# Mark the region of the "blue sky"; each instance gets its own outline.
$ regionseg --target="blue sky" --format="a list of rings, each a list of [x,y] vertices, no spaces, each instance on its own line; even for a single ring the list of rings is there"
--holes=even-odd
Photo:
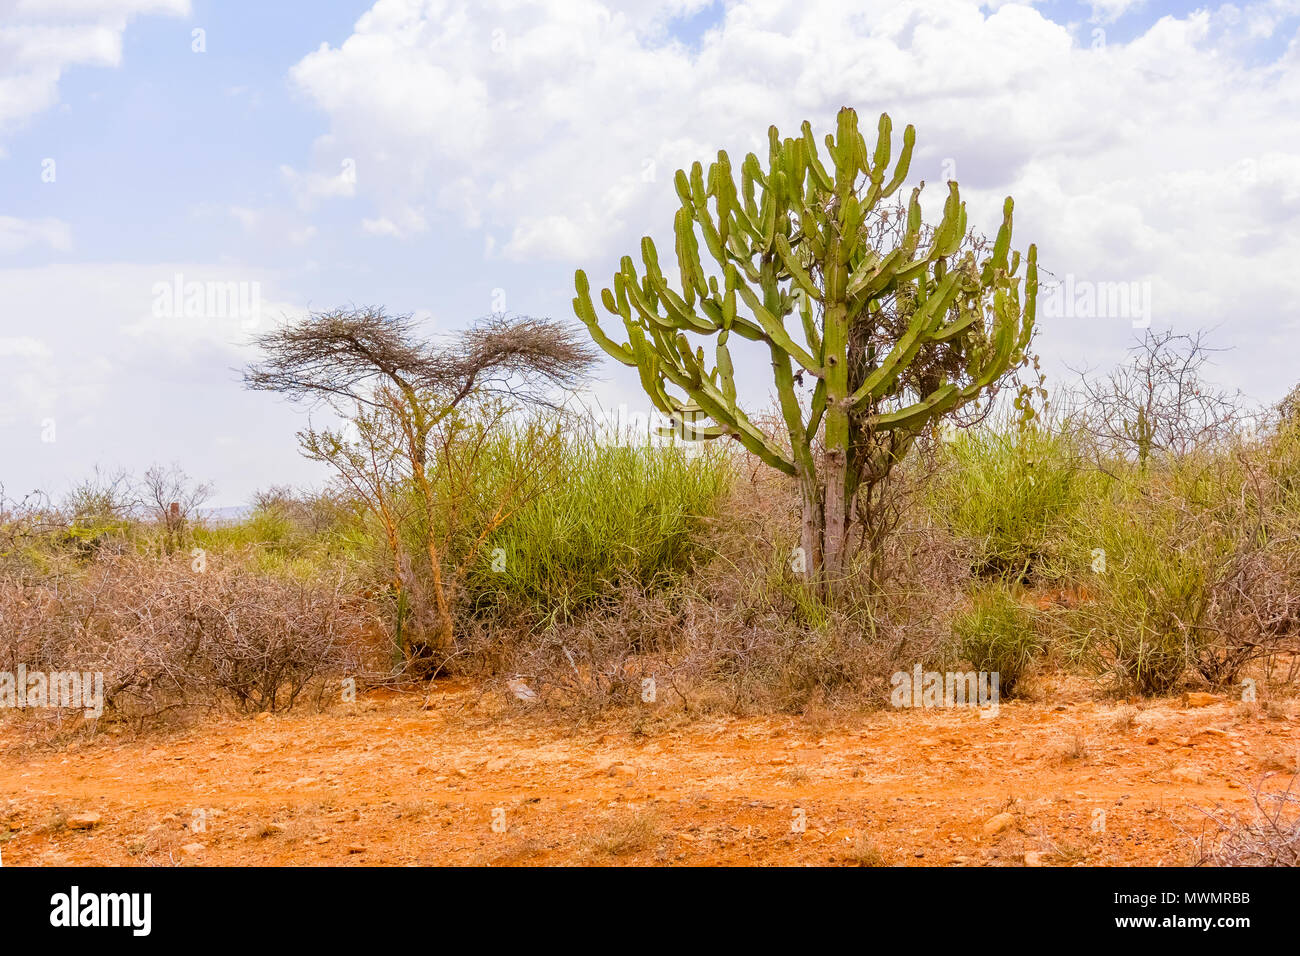
[[[287,315],[354,302],[419,314],[432,331],[451,331],[494,309],[568,317],[573,270],[581,265],[601,284],[641,234],[666,235],[673,205],[671,170],[723,147],[742,153],[775,121],[785,130],[806,117],[822,130],[845,102],[919,128],[912,179],[935,181],[953,168],[977,224],[990,229],[1003,194],[1017,196],[1017,245],[1035,240],[1054,273],[1087,282],[1147,283],[1154,325],[1214,329],[1222,381],[1274,401],[1295,381],[1300,200],[1300,7],[1289,0],[1223,6],[1146,2],[987,4],[937,0],[898,3],[760,2],[544,3],[383,0],[379,4],[157,0],[0,0],[0,449],[0,479],[10,497],[38,486],[57,494],[96,465],[136,469],[171,460],[218,486],[217,504],[241,503],[258,486],[323,479],[293,448],[305,412],[240,387],[237,369],[252,357],[250,335]],[[1065,364],[1107,366],[1120,358],[1134,331],[1128,317],[1066,315],[1043,321],[1039,349],[1050,372],[1066,378]],[[175,277],[257,285],[261,307],[256,329],[228,317],[157,317],[155,286]],[[593,400],[645,409],[633,371],[610,365],[592,389]],[[748,397],[759,406],[768,399],[760,362]]]

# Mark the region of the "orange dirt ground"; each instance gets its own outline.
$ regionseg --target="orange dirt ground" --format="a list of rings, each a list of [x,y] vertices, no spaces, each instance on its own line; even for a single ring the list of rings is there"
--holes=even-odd
[[[1212,830],[1199,807],[1251,812],[1249,786],[1272,772],[1269,786],[1290,783],[1300,748],[1300,723],[1294,702],[1265,709],[1224,701],[1194,708],[1176,699],[1130,708],[1057,691],[1051,703],[1003,702],[1000,717],[984,720],[971,710],[883,711],[843,719],[623,717],[584,727],[532,713],[520,704],[486,717],[472,688],[451,686],[428,699],[384,692],[321,714],[211,720],[172,734],[110,736],[60,746],[32,745],[30,727],[14,716],[0,722],[0,855],[4,865],[763,864],[1025,865],[1131,865],[1180,865],[1192,860],[1190,836]],[[988,821],[1004,812],[1000,833]]]

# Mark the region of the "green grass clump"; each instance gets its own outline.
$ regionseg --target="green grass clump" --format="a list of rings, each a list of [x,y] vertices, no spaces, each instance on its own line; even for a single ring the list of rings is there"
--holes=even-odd
[[[1043,640],[1034,628],[1033,611],[1022,603],[1009,586],[999,583],[975,592],[969,607],[958,613],[953,623],[954,631],[959,640],[959,653],[975,670],[999,674],[1000,695],[1009,696],[1014,694],[1016,686],[1043,649]]]
[[[974,572],[983,577],[1022,582],[1050,574],[1055,554],[1054,541],[1098,480],[1077,451],[1070,431],[1037,426],[1000,428],[984,426],[960,432],[941,449],[940,471],[928,491],[927,502],[930,514],[968,547]]]

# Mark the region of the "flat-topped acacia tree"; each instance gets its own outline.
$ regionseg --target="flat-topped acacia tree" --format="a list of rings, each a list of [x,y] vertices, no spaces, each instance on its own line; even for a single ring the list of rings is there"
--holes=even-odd
[[[801,501],[801,539],[807,578],[823,596],[830,596],[846,565],[850,529],[861,488],[880,485],[918,437],[941,418],[993,391],[1008,372],[1024,362],[1033,330],[1037,282],[1036,247],[1029,246],[1023,290],[1017,274],[1021,256],[1010,251],[1013,200],[1005,199],[1001,228],[991,246],[967,234],[967,216],[956,182],[950,182],[941,222],[932,228],[922,224],[918,185],[906,204],[889,201],[907,177],[916,132],[907,126],[899,159],[890,173],[892,121],[882,114],[874,151],[869,151],[854,110],[843,108],[835,132],[824,139],[829,164],[823,163],[809,122],[798,138],[783,138],[770,127],[767,168],[750,152],[740,168],[739,186],[725,150],[705,173],[699,162],[674,177],[681,204],[674,223],[679,289],[670,284],[651,238],[641,240],[642,270],[626,255],[601,299],[606,311],[622,319],[628,340],[621,344],[601,330],[585,273],[578,269],[573,307],[599,345],[615,359],[636,369],[653,403],[686,439],[732,438],[770,465],[796,479]],[[767,348],[789,447],[760,428],[739,404],[728,340],[733,334]],[[713,362],[692,336],[714,338]],[[706,267],[701,257],[701,239],[711,261]]]

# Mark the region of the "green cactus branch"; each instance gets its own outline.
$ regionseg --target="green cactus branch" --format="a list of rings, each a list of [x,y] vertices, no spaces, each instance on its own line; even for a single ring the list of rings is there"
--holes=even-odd
[[[628,255],[599,297],[606,312],[622,320],[627,340],[621,343],[601,329],[585,272],[576,273],[574,308],[599,346],[616,360],[638,370],[645,391],[681,437],[705,441],[729,436],[770,465],[797,479],[804,508],[802,547],[819,588],[841,572],[858,489],[880,481],[932,423],[987,392],[1024,359],[1034,328],[1037,276],[1036,249],[1030,245],[1022,290],[1019,253],[1011,252],[1013,200],[1004,201],[1002,224],[990,248],[968,233],[966,209],[956,182],[950,182],[939,224],[929,228],[922,221],[919,184],[903,202],[895,198],[907,177],[916,137],[909,125],[893,169],[892,122],[882,114],[872,150],[859,130],[857,113],[845,107],[821,150],[807,121],[798,137],[784,139],[771,127],[766,167],[750,152],[736,173],[725,150],[705,171],[700,162],[673,177],[680,205],[674,221],[676,267],[670,282],[651,238],[642,239],[639,265]],[[738,401],[731,334],[768,350],[789,448],[755,425]],[[709,352],[694,339],[713,339]]]

